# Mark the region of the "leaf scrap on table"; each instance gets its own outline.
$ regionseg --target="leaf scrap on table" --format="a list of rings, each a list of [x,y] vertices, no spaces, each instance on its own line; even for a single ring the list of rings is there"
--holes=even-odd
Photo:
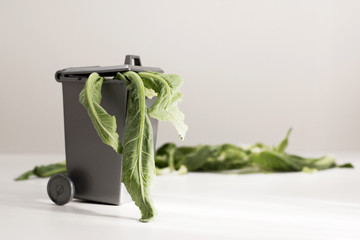
[[[213,146],[209,145],[187,146],[182,146],[178,147],[172,143],[165,144],[158,149],[155,156],[155,161],[157,173],[159,175],[171,173],[202,172],[241,173],[270,172],[312,172],[317,170],[321,170],[338,167],[347,168],[353,168],[352,164],[349,163],[338,165],[335,158],[331,156],[324,156],[317,158],[308,158],[286,153],[285,151],[288,145],[290,133],[293,129],[289,129],[284,139],[276,146],[272,146],[259,143],[248,146],[238,146],[231,144],[225,144]]]

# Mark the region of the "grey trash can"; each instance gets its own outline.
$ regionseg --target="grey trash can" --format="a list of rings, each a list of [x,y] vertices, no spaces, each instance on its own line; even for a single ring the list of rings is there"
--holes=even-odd
[[[47,188],[49,196],[53,202],[59,205],[67,204],[74,197],[79,199],[102,203],[118,205],[125,201],[127,192],[124,186],[121,182],[122,172],[122,156],[118,154],[110,147],[102,142],[93,126],[86,110],[79,102],[79,95],[89,75],[95,71],[105,78],[104,79],[102,90],[102,100],[101,104],[110,115],[115,115],[117,123],[117,131],[122,141],[124,137],[124,133],[127,104],[127,90],[125,85],[122,81],[111,79],[119,72],[131,71],[138,72],[148,71],[159,72],[163,72],[160,68],[146,67],[141,66],[140,57],[133,55],[127,55],[125,59],[124,65],[105,67],[85,67],[69,68],[57,71],[55,75],[56,80],[62,83],[63,93],[64,120],[65,128],[65,142],[67,175],[57,175],[50,178]],[[152,128],[153,126],[154,148],[156,141],[158,121],[151,118]],[[148,107],[152,104],[154,100],[147,99]]]

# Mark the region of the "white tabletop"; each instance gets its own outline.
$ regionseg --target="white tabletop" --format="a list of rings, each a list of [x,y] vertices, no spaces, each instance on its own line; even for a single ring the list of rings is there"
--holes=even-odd
[[[52,203],[46,192],[47,179],[35,179],[19,182],[12,181],[19,174],[37,164],[51,163],[64,160],[64,156],[8,155],[0,155],[0,163],[2,163],[0,201],[0,239],[115,239],[119,240],[136,239],[148,240],[153,239],[292,239],[360,239],[360,153],[337,155],[341,163],[349,161],[355,165],[356,169],[334,169],[312,173],[255,174],[241,175],[229,175],[202,173],[192,173],[181,176],[159,176],[153,194],[158,214],[157,218],[152,223],[142,223],[138,221],[140,214],[133,202],[118,206],[113,206],[73,201],[64,206],[58,206]]]

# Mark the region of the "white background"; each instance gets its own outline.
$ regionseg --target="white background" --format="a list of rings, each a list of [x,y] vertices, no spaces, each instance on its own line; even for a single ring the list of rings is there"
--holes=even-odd
[[[0,153],[64,153],[62,98],[61,85],[54,80],[54,71],[67,67],[122,64],[126,54],[139,54],[144,65],[161,67],[168,73],[179,73],[186,81],[182,89],[184,100],[180,107],[186,115],[189,132],[183,144],[252,143],[258,141],[274,144],[281,140],[289,127],[294,127],[290,151],[360,151],[360,96],[359,92],[360,84],[360,1],[340,1],[322,0],[300,1],[232,1],[228,0],[134,1],[47,1],[43,0],[21,1],[1,0],[0,5],[0,67],[1,71],[0,104]],[[173,127],[166,123],[160,125],[158,142],[177,141],[177,134]]]

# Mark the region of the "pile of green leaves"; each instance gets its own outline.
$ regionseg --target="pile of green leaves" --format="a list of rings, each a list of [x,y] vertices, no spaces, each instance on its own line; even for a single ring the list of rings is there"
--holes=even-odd
[[[243,147],[230,144],[224,144],[215,146],[207,145],[201,145],[193,147],[189,146],[176,147],[176,145],[172,143],[165,144],[157,150],[155,159],[157,175],[172,173],[177,173],[182,174],[189,171],[206,172],[240,173],[261,172],[294,172],[298,171],[309,172],[337,167],[353,167],[349,164],[337,165],[334,157],[330,156],[325,156],[318,158],[306,158],[299,156],[286,153],[285,151],[288,145],[288,141],[291,130],[291,128],[284,139],[276,146],[271,146],[258,143],[254,145]]]

